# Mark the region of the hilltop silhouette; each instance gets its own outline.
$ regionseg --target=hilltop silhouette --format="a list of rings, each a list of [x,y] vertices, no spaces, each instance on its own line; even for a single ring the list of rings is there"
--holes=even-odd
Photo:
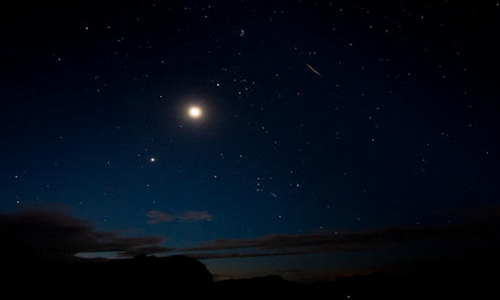
[[[331,281],[318,281],[306,283],[289,281],[275,275],[235,280],[227,280],[213,283],[215,295],[228,296],[235,293],[253,297],[261,297],[267,295],[278,296],[282,298],[287,297],[311,299],[336,299],[340,300],[353,299],[403,299],[407,300],[428,299],[475,299],[486,298],[490,299],[497,298],[500,294],[496,287],[498,275],[498,260],[479,258],[475,260],[467,261],[452,260],[441,262],[435,261],[431,267],[426,266],[422,269],[402,270],[396,272],[382,271],[375,271],[366,275],[355,275]],[[484,263],[490,261],[489,265]]]
[[[103,298],[130,297],[168,297],[173,294],[184,297],[197,295],[227,297],[258,297],[267,296],[341,299],[476,299],[485,295],[491,298],[500,293],[495,289],[500,263],[493,243],[490,255],[478,253],[452,258],[448,257],[425,262],[411,262],[406,265],[390,266],[366,275],[356,275],[332,281],[298,282],[287,280],[277,275],[217,281],[215,276],[197,258],[181,255],[159,257],[143,254],[136,255],[132,258],[110,259],[90,259],[78,258],[77,252],[121,251],[120,254],[140,253],[140,249],[152,249],[145,246],[157,243],[159,239],[148,237],[120,237],[112,233],[103,233],[94,231],[89,223],[60,213],[48,212],[26,212],[21,214],[0,216],[0,235],[2,242],[0,249],[0,267],[2,271],[2,287],[5,294],[12,293],[18,297],[38,297],[47,296],[58,299],[76,297]]]
[[[476,299],[481,295],[498,295],[495,286],[498,263],[487,266],[482,259],[464,264],[454,260],[453,264],[444,263],[431,269],[426,269],[415,272],[392,272],[378,271],[365,275],[356,275],[332,281],[319,281],[306,283],[287,280],[277,275],[216,281],[203,263],[194,258],[181,255],[162,257],[139,255],[133,258],[108,260],[87,260],[64,261],[46,260],[10,261],[4,257],[2,264],[5,292],[15,292],[21,296],[49,296],[61,298],[71,295],[90,297],[112,297],[136,295],[143,297],[156,297],[161,294],[180,293],[185,296],[194,295],[229,297],[254,297],[269,296],[341,299],[450,299],[458,297],[465,299]]]

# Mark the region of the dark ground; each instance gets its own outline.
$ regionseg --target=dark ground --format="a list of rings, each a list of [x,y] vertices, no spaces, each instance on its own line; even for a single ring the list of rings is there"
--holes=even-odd
[[[174,256],[162,258],[140,256],[135,258],[116,261],[72,262],[58,262],[48,261],[24,262],[4,261],[2,270],[3,276],[3,292],[25,298],[48,296],[58,299],[79,297],[86,298],[152,297],[169,298],[173,297],[206,296],[241,298],[269,296],[305,298],[310,299],[452,299],[460,297],[462,299],[492,299],[500,294],[497,289],[498,279],[498,263],[494,260],[479,259],[473,262],[449,264],[444,262],[432,269],[424,268],[418,271],[406,272],[376,272],[366,275],[358,275],[332,281],[305,283],[288,281],[276,275],[234,280],[214,281],[211,273],[196,259],[183,256]]]

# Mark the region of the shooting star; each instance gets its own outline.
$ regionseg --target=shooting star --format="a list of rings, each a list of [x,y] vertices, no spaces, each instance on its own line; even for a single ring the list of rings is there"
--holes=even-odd
[[[315,68],[310,65],[311,64],[306,63],[306,66],[313,72],[320,77],[322,76]]]

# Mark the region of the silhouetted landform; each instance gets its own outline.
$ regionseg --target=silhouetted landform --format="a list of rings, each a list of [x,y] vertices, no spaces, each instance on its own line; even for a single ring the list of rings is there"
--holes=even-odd
[[[45,260],[29,260],[22,263],[18,260],[13,263],[4,260],[2,264],[2,270],[7,283],[5,290],[13,289],[14,292],[25,292],[29,294],[36,291],[37,295],[47,295],[60,297],[75,294],[88,297],[105,296],[111,297],[120,296],[139,295],[152,297],[160,292],[169,292],[185,286],[207,289],[213,282],[212,275],[202,263],[195,258],[179,255],[160,257],[139,255],[132,259],[94,260],[87,260],[83,259],[71,261]]]
[[[309,283],[303,283],[286,280],[277,275],[250,278],[215,281],[203,263],[194,258],[180,255],[161,257],[139,255],[132,259],[106,260],[54,261],[46,260],[9,263],[8,258],[2,261],[3,289],[5,293],[15,292],[18,297],[51,296],[56,299],[73,297],[112,298],[127,296],[154,297],[171,297],[176,293],[177,297],[186,297],[190,295],[218,296],[224,298],[241,298],[271,296],[313,299],[478,299],[483,295],[491,299],[500,294],[497,290],[498,259],[479,260],[467,263],[453,262],[434,263],[418,270],[393,272],[378,271],[367,275],[357,275],[332,281],[320,281]]]
[[[499,299],[500,293],[497,287],[499,263],[488,266],[458,264],[454,266],[450,265],[443,269],[442,266],[425,270],[397,272],[376,271],[367,275],[356,275],[332,281],[320,281],[309,283],[290,282],[276,275],[246,279],[228,280],[214,283],[216,294],[222,296],[236,293],[252,297],[268,295],[287,297],[310,299],[402,299],[406,300],[449,299]]]

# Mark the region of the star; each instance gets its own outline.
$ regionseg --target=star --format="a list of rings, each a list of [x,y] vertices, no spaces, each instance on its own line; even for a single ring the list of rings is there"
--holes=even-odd
[[[189,117],[194,118],[192,119],[197,119],[201,117],[203,112],[202,113],[202,109],[198,106],[191,106],[190,108],[189,106],[188,113]]]

